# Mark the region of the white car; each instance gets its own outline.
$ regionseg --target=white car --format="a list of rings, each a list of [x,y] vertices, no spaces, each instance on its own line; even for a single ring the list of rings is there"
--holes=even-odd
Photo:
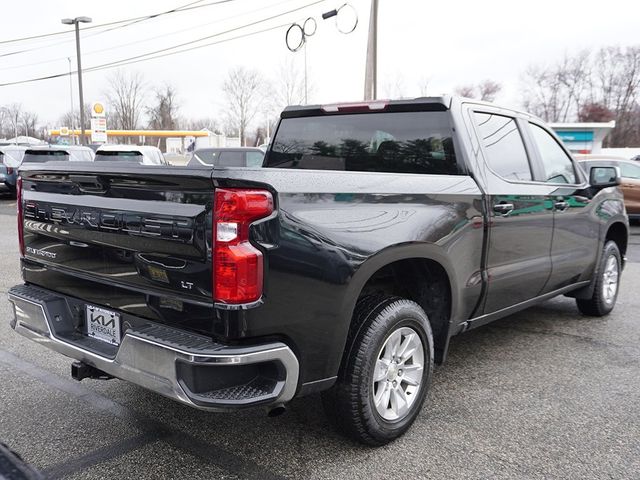
[[[123,161],[132,162],[144,165],[169,165],[158,147],[144,145],[140,146],[136,145],[102,145],[96,150],[95,161]]]

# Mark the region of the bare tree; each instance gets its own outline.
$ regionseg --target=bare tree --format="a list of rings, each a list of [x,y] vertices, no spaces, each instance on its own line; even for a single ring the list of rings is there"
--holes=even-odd
[[[579,110],[577,118],[579,122],[607,122],[612,120],[615,118],[615,114],[610,110],[603,105],[599,103],[586,103]]]
[[[250,70],[240,66],[230,70],[222,86],[226,101],[226,110],[227,122],[237,128],[240,137],[241,145],[246,145],[246,134],[249,126],[255,117],[260,112],[264,99],[264,90],[265,82],[260,73],[256,70]]]
[[[222,129],[218,120],[213,118],[200,118],[198,119],[192,119],[185,122],[187,130],[201,130],[205,129],[217,134],[222,134]]]
[[[638,130],[638,114],[640,110],[639,98],[640,94],[640,45],[623,50],[619,47],[610,47],[599,50],[595,55],[594,64],[595,73],[593,83],[596,91],[595,98],[606,108],[615,113],[616,127],[607,139],[611,146],[628,146],[632,143],[638,145],[640,134]]]
[[[22,114],[22,105],[19,103],[14,103],[8,106],[3,107],[6,116],[7,122],[7,137],[17,137],[20,133],[20,118]]]
[[[27,136],[38,136],[37,126],[38,120],[37,114],[33,112],[23,111],[20,116],[20,120],[21,126],[20,132]]]
[[[138,128],[141,115],[144,109],[145,85],[142,75],[137,72],[131,72],[127,73],[119,70],[109,78],[109,89],[106,94],[109,105],[110,121],[115,128],[127,130],[134,130]]]
[[[8,113],[5,108],[5,107],[0,106],[0,138],[5,138],[9,135],[7,135],[8,125]]]
[[[463,85],[455,88],[454,91],[455,94],[463,97],[472,98],[476,98],[475,87],[474,85]]]
[[[502,84],[490,79],[486,79],[476,85],[472,84],[464,85],[458,87],[454,90],[456,94],[465,97],[477,99],[484,101],[491,102],[495,101],[496,96],[502,91]]]
[[[386,79],[382,86],[383,95],[388,98],[399,99],[407,97],[405,93],[406,89],[404,76],[397,71],[395,75]]]
[[[297,67],[293,58],[289,57],[286,61],[280,64],[273,82],[274,90],[274,98],[277,110],[280,111],[285,107],[291,105],[301,105],[305,103],[305,93],[308,98],[313,88],[307,81],[307,93],[305,90],[304,73],[301,69]]]
[[[487,79],[478,84],[478,89],[479,96],[482,101],[492,102],[495,101],[496,96],[500,93],[502,89],[502,85],[490,79]]]
[[[81,122],[79,110],[72,111],[68,111],[61,116],[59,120],[59,126],[63,127],[67,127],[71,129],[80,129],[80,122]],[[90,104],[85,103],[84,108],[84,112],[85,124],[84,126],[85,130],[90,130],[91,108]],[[107,118],[109,115],[107,111]]]
[[[418,82],[418,87],[420,96],[426,97],[428,94],[429,89],[430,79],[426,77],[421,77]]]
[[[570,111],[570,96],[565,87],[563,80],[563,73],[560,66],[546,67],[536,66],[532,66],[527,69],[523,75],[525,106],[528,110],[549,122],[566,122]]]
[[[639,116],[640,110],[640,46],[624,48],[617,47],[605,47],[591,55],[587,50],[572,56],[565,55],[561,61],[551,66],[530,66],[523,76],[525,107],[548,121],[559,122],[566,122],[578,119],[603,119],[613,117],[616,121],[616,127],[607,138],[606,144],[612,146],[629,146],[640,143]]]
[[[179,128],[180,119],[179,118],[179,106],[176,91],[174,87],[168,84],[160,89],[155,89],[153,103],[148,107],[146,111],[149,118],[149,128],[160,130],[173,130]],[[166,150],[166,138],[161,138],[158,143],[163,151]]]

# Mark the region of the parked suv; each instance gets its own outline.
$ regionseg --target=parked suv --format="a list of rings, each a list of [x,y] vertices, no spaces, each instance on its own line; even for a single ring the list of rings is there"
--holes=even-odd
[[[340,431],[368,445],[382,445],[402,435],[417,417],[427,396],[434,366],[445,361],[450,338],[561,294],[576,298],[578,311],[587,316],[606,316],[615,306],[627,247],[628,227],[617,167],[594,164],[585,175],[553,132],[536,116],[454,96],[397,101],[286,108],[260,168],[170,168],[108,163],[28,164],[21,172],[18,221],[23,282],[8,292],[16,315],[10,322],[15,331],[73,359],[72,374],[76,379],[119,377],[201,410],[222,411],[260,405],[280,414],[291,399],[321,391],[327,414]]]

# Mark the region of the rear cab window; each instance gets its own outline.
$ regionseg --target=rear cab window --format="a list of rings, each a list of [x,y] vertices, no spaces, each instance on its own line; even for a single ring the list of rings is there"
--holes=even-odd
[[[143,156],[140,152],[132,151],[97,151],[95,157],[94,161],[123,161],[135,163],[143,163]]]
[[[422,112],[382,112],[362,114],[338,114],[282,118],[275,137],[264,161],[264,167],[275,168],[375,172],[457,175],[465,173],[464,168],[457,162],[449,113],[444,111]]]
[[[43,163],[51,161],[69,161],[69,154],[65,151],[45,151],[47,150],[40,151],[34,150],[36,151],[26,151],[22,161],[23,164],[30,163]]]

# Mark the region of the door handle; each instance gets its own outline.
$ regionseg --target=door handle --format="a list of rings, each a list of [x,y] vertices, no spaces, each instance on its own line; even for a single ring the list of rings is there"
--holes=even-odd
[[[563,200],[558,201],[554,202],[554,206],[556,210],[562,211],[566,210],[569,206],[569,203]]]
[[[493,209],[495,213],[497,213],[503,216],[506,216],[510,214],[514,209],[514,205],[511,203],[500,203],[495,205],[494,205]]]

